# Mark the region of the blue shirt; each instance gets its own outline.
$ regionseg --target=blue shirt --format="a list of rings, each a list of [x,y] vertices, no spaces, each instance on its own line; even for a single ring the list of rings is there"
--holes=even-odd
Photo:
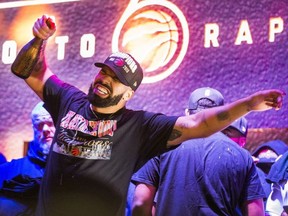
[[[207,138],[190,140],[183,143],[177,148],[152,159],[148,162],[136,173],[132,177],[132,182],[140,182],[153,185],[158,189],[158,195],[156,207],[156,215],[174,216],[177,215],[207,215],[211,216],[215,215],[238,215],[237,210],[237,206],[241,206],[246,200],[251,200],[265,197],[256,169],[251,156],[249,152],[239,146],[222,133],[217,133]]]

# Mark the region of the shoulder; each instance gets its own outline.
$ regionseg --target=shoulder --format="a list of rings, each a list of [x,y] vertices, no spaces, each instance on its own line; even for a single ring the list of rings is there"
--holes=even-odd
[[[162,113],[157,113],[141,110],[137,110],[125,109],[125,110],[124,114],[128,116],[138,118],[143,120],[145,125],[145,123],[155,123],[157,122],[165,124],[165,123],[169,122],[173,122],[174,125],[178,117],[176,116],[168,116]]]
[[[225,157],[230,160],[230,159],[234,162],[248,166],[246,165],[250,164],[250,166],[253,162],[253,161],[252,157],[249,151],[241,147],[227,136],[220,132],[214,134],[209,137],[204,139],[206,148],[210,148],[214,150],[210,152],[212,153],[210,154],[219,154],[223,157]]]
[[[45,91],[44,92],[49,95],[50,94],[55,93],[53,94],[59,93],[57,94],[70,90],[68,91],[73,91],[74,94],[78,92],[82,94],[82,95],[86,95],[85,93],[75,86],[63,81],[56,76],[57,75],[52,75],[46,82],[44,87]]]
[[[24,157],[22,158],[16,159],[12,159],[11,161],[4,163],[0,165],[0,170],[4,169],[8,167],[11,167],[27,163],[28,161],[29,163],[29,161],[28,157]]]

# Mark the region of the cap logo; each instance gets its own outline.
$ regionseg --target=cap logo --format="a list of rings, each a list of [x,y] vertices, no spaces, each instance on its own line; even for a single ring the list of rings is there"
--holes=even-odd
[[[119,67],[123,67],[125,64],[125,63],[124,59],[120,58],[114,58],[112,59],[111,57],[111,59],[115,65]]]
[[[206,89],[204,93],[205,96],[208,97],[211,95],[211,90],[210,89]]]
[[[123,67],[123,68],[126,72],[127,73],[132,72],[130,73],[135,73],[135,72],[137,69],[137,65],[135,61],[134,61],[132,57],[125,53],[121,53],[117,52],[119,53],[115,53],[110,56],[112,61],[113,58],[113,60],[115,65],[118,66]],[[120,61],[122,62],[118,62],[118,60]],[[126,67],[123,66],[125,65]],[[126,62],[126,66],[125,64]]]

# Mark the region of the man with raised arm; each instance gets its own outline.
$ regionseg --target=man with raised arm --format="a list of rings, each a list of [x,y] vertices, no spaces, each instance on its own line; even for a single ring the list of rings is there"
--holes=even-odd
[[[33,91],[43,100],[55,123],[56,128],[55,139],[50,153],[40,191],[37,215],[86,215],[112,216],[124,215],[127,191],[132,173],[140,167],[150,158],[188,139],[208,136],[226,127],[234,120],[252,111],[261,111],[281,108],[284,92],[277,90],[271,90],[261,91],[222,107],[214,108],[200,112],[194,115],[177,117],[164,115],[160,113],[152,113],[141,110],[135,111],[126,108],[126,103],[131,99],[142,81],[143,73],[141,66],[130,54],[120,52],[111,54],[104,62],[98,62],[94,65],[100,69],[91,84],[88,95],[71,85],[60,80],[48,67],[45,60],[45,42],[40,51],[39,59],[36,64],[31,70],[31,75],[24,80]],[[48,16],[39,17],[33,27],[33,36],[46,40],[53,35],[56,30],[56,25],[47,25]],[[16,62],[21,61],[21,55],[17,55]]]

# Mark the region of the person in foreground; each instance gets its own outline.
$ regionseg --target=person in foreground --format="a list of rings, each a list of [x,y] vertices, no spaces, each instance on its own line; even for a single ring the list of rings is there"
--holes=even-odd
[[[33,140],[29,143],[27,155],[19,159],[15,159],[11,161],[0,165],[0,215],[3,216],[30,215],[34,215],[36,206],[40,184],[44,173],[46,161],[55,132],[55,128],[52,119],[50,115],[43,106],[43,102],[41,100],[33,109],[31,113],[32,126],[34,133]]]
[[[138,62],[129,54],[120,52],[111,54],[104,62],[94,63],[100,69],[91,84],[88,95],[73,86],[62,81],[49,69],[45,60],[45,43],[43,44],[39,60],[33,69],[31,75],[24,80],[28,85],[44,102],[54,121],[56,128],[55,139],[52,146],[40,191],[37,213],[39,215],[94,215],[109,216],[124,215],[126,202],[127,190],[133,172],[138,169],[150,158],[188,139],[208,136],[226,127],[234,120],[252,111],[261,111],[268,110],[273,108],[277,110],[281,108],[284,93],[279,90],[269,90],[261,91],[227,105],[198,113],[194,115],[177,117],[148,112],[142,110],[134,111],[126,108],[126,104],[133,96],[143,79],[143,72]],[[46,40],[53,35],[56,30],[56,24],[51,29],[46,23],[48,17],[44,15],[37,19],[33,27],[33,36]],[[16,59],[18,63],[22,55],[17,54]]]
[[[246,120],[241,118],[236,120],[228,128],[224,129],[227,136],[222,132],[216,133],[206,138],[192,139],[182,143],[179,147],[164,153],[150,160],[139,170],[132,177],[132,182],[136,184],[132,206],[132,216],[142,216],[157,215],[161,216],[188,215],[207,215],[211,216],[226,215],[239,215],[260,216],[264,216],[263,198],[265,195],[263,190],[252,158],[249,152],[241,147],[240,144],[244,144],[247,129],[244,124],[243,127],[239,127],[239,123]],[[204,109],[210,109],[215,106],[222,106],[224,100],[222,94],[215,89],[206,87],[197,89],[191,93],[189,100],[189,116]]]

